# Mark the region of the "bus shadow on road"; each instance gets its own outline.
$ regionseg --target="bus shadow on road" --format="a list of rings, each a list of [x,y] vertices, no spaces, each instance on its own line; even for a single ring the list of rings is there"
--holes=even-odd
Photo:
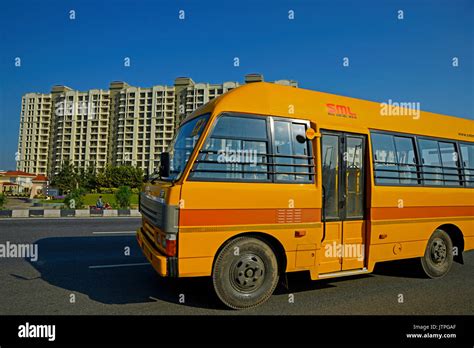
[[[285,286],[278,287],[274,294],[280,294],[300,292],[337,287],[337,283],[351,280],[371,278],[378,275],[403,278],[415,278],[422,279],[427,277],[422,274],[419,259],[406,259],[375,264],[376,265],[373,272],[369,274],[365,274],[340,277],[311,281],[310,278],[309,271],[290,273],[288,275],[288,290]]]
[[[426,278],[422,273],[419,259],[404,259],[400,260],[378,263],[376,264],[373,273],[377,275],[389,276],[389,277],[412,278],[417,278],[421,279]]]
[[[337,283],[355,279],[362,279],[374,277],[369,274],[356,275],[344,277],[334,278],[315,280],[311,280],[310,277],[309,271],[305,271],[301,272],[289,273],[287,275],[287,287],[283,284],[278,287],[275,292],[275,295],[280,295],[285,294],[302,292],[328,289],[337,287]]]
[[[75,294],[84,294],[92,300],[105,304],[133,304],[163,301],[176,304],[211,309],[219,309],[223,308],[217,299],[212,288],[212,283],[209,278],[173,279],[160,277],[148,263],[141,251],[137,243],[134,235],[120,236],[60,237],[45,238],[37,241],[39,258],[36,262],[27,261],[40,273],[41,279],[53,286],[67,290]],[[129,249],[129,255],[125,254]]]
[[[40,274],[41,279],[53,286],[64,289],[75,294],[84,294],[92,300],[105,304],[127,304],[150,303],[162,301],[182,306],[219,310],[224,309],[214,292],[211,278],[191,278],[173,279],[160,277],[148,263],[137,243],[134,235],[119,235],[117,236],[54,237],[38,240],[39,260],[30,263]],[[288,273],[288,288],[279,284],[274,295],[320,290],[337,287],[339,282],[374,277],[370,274],[311,281],[308,272]],[[420,277],[413,259],[379,264],[375,268],[374,274],[396,277]],[[22,278],[12,274],[19,279]]]

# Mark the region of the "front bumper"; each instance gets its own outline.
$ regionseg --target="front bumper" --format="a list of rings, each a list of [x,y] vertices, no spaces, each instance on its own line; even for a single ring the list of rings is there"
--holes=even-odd
[[[138,243],[143,252],[145,256],[160,276],[178,277],[178,261],[177,257],[168,257],[160,252],[149,239],[145,233],[143,232],[142,228],[138,228],[136,233]]]

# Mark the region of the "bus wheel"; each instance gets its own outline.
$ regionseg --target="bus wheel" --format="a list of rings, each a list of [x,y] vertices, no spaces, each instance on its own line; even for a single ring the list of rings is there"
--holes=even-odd
[[[213,284],[217,295],[222,302],[229,307],[235,309],[245,309],[255,307],[266,301],[273,293],[278,283],[279,276],[277,259],[271,247],[260,239],[249,237],[238,237],[230,242],[221,250],[216,259],[213,270]]]
[[[440,278],[447,274],[453,263],[453,245],[450,237],[445,231],[438,229],[432,234],[429,240],[424,255],[421,259],[421,263],[423,270],[428,277],[433,278]]]

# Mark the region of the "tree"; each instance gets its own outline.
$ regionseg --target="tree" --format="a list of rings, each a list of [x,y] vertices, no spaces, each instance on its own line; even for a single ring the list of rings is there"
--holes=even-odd
[[[6,200],[6,196],[2,193],[0,193],[0,209],[3,209],[4,204],[5,206]]]
[[[84,200],[83,197],[85,193],[85,190],[81,188],[72,190],[65,198],[64,201],[66,207],[70,209],[79,209],[83,208],[84,204]]]
[[[97,186],[99,187],[103,187],[108,188],[112,187],[111,182],[110,184],[110,179],[107,174],[108,174],[109,170],[110,167],[108,165],[107,167],[102,169],[97,172],[96,181]]]
[[[62,193],[71,191],[79,187],[79,177],[73,164],[68,161],[64,161],[62,165],[59,172],[53,176],[51,184],[59,189]]]
[[[143,171],[139,168],[131,166],[108,166],[105,168],[97,171],[94,165],[90,165],[85,169],[75,169],[73,165],[68,161],[63,163],[59,173],[52,178],[52,185],[57,187],[63,192],[68,192],[80,187],[90,190],[96,189],[101,187],[106,188],[116,188],[122,186],[128,186],[132,188],[140,188],[143,181]]]
[[[134,167],[130,166],[107,166],[104,170],[98,173],[97,178],[97,185],[100,187],[105,187],[109,188],[113,187],[128,186],[132,188],[138,188],[141,186],[143,179],[143,171],[139,168]]]
[[[131,198],[132,194],[131,188],[128,186],[120,186],[115,194],[116,201],[118,206],[121,208],[125,209],[130,207]]]
[[[78,172],[78,180],[79,186],[88,190],[92,190],[97,188],[98,187],[98,183],[96,169],[93,162],[85,169],[81,168]]]

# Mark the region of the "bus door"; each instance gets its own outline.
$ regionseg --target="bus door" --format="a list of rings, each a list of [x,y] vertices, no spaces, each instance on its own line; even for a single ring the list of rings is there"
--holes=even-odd
[[[323,228],[323,236],[319,267],[319,273],[324,273],[358,269],[364,268],[366,230],[367,224],[364,218],[365,196],[365,157],[366,139],[364,135],[338,132],[322,131],[321,140],[321,157],[323,196],[323,210],[322,214]]]

